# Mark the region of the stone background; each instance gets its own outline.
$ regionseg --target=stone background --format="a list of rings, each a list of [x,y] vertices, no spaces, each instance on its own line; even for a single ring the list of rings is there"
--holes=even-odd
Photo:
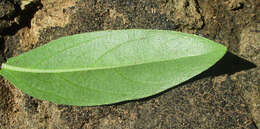
[[[157,95],[142,100],[126,102],[107,106],[84,107],[57,105],[46,101],[42,101],[29,96],[23,93],[8,82],[5,78],[0,77],[0,129],[82,129],[86,128],[115,129],[128,129],[138,128],[143,129],[160,128],[164,129],[177,128],[216,128],[220,129],[229,128],[246,128],[253,129],[260,128],[260,42],[260,19],[256,14],[260,14],[257,8],[260,4],[253,0],[140,0],[26,0],[2,0],[0,3],[0,46],[1,62],[49,42],[50,41],[59,37],[86,32],[111,29],[119,29],[138,28],[172,30],[196,34],[210,39],[225,45],[229,51],[224,58],[209,70],[182,84]]]

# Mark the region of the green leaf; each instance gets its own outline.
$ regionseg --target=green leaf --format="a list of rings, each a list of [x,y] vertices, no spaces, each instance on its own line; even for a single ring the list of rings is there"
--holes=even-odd
[[[133,29],[129,30],[117,30],[92,32],[65,37],[54,40],[47,44],[16,57],[10,58],[2,67],[0,74],[7,79],[18,88],[24,92],[39,99],[51,101],[58,104],[89,106],[96,105],[109,104],[129,100],[137,99],[153,95],[179,84],[206,70],[217,62],[226,53],[226,48],[222,45],[214,42],[205,38],[190,34],[172,31],[160,30],[152,30]]]

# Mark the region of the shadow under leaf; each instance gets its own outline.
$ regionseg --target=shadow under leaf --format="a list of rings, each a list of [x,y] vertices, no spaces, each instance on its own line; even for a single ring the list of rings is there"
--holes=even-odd
[[[229,52],[227,52],[222,59],[217,62],[217,63],[207,70],[196,76],[178,85],[168,89],[155,95],[140,99],[137,100],[140,101],[146,101],[152,99],[161,95],[177,87],[182,86],[188,83],[189,83],[202,79],[202,78],[213,77],[226,74],[231,75],[237,72],[243,71],[244,70],[248,70],[257,67],[255,64],[248,61],[233,54]],[[130,101],[125,101],[113,104],[110,104],[106,106],[113,105],[120,105],[133,101],[137,101],[135,100],[128,100]]]
[[[227,52],[222,59],[217,62],[217,63],[207,70],[196,76],[189,80],[187,81],[189,82],[198,80],[204,78],[209,77],[213,77],[225,74],[231,75],[237,72],[239,72],[245,70],[246,70],[257,67],[256,66],[256,65],[248,61],[233,54],[229,52]]]

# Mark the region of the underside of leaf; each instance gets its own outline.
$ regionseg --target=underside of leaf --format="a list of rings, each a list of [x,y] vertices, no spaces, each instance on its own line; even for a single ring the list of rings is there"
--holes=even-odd
[[[108,104],[147,97],[158,93],[181,83],[204,71],[216,63],[226,53],[226,48],[222,45],[207,39],[199,36],[172,31],[132,29],[130,30],[124,30],[102,31],[86,33],[60,38],[40,47],[18,56],[8,59],[7,63],[3,64],[0,73],[13,84],[24,92],[37,98],[50,101],[59,104],[87,106]]]

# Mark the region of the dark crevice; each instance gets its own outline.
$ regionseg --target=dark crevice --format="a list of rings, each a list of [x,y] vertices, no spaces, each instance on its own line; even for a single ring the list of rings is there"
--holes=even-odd
[[[237,6],[232,8],[232,11],[236,11],[244,8],[244,3],[240,3],[240,1]]]
[[[31,20],[36,12],[42,8],[43,6],[40,0],[32,2],[26,6],[24,10],[21,10],[20,5],[21,4],[13,1],[10,2],[14,5],[15,11],[10,15],[6,15],[0,18],[0,21],[3,20],[4,20],[10,23],[10,25],[5,25],[8,26],[4,28],[0,28],[0,64],[4,63],[7,59],[6,52],[5,54],[6,46],[4,37],[6,36],[10,36],[14,35],[21,29],[25,27],[31,27]],[[1,22],[0,23],[1,25]]]
[[[6,28],[4,28],[1,32],[0,30],[0,35],[5,36],[9,35],[13,35],[19,30],[22,28],[26,27],[26,26],[30,28],[31,26],[30,21],[31,23],[31,20],[36,12],[41,9],[43,5],[42,6],[41,2],[33,2],[26,6],[27,7],[23,10],[21,10],[20,7],[16,7],[17,9],[15,13],[15,15],[18,20],[18,21],[13,23],[10,27]]]
[[[4,38],[0,36],[0,70],[2,67],[2,63],[5,63],[6,62],[5,53],[4,55],[5,52],[4,51],[5,47]]]
[[[258,129],[257,125],[255,121],[253,121],[252,126],[253,128]]]
[[[11,2],[14,8],[14,12],[13,10],[10,14],[10,11],[9,14],[7,14],[4,16],[0,18],[0,20],[6,20],[10,21],[14,20],[14,18],[18,16],[19,13],[17,13],[22,11],[20,7],[20,3],[14,2],[15,1],[10,1],[10,4]]]
[[[200,28],[201,29],[203,29],[205,25],[205,19],[203,15],[202,14],[201,9],[200,11],[200,6],[198,0],[194,0],[195,4],[196,11],[201,15],[201,19],[203,24],[202,25]]]
[[[184,7],[186,8],[190,6],[190,5],[189,1],[186,1]]]

